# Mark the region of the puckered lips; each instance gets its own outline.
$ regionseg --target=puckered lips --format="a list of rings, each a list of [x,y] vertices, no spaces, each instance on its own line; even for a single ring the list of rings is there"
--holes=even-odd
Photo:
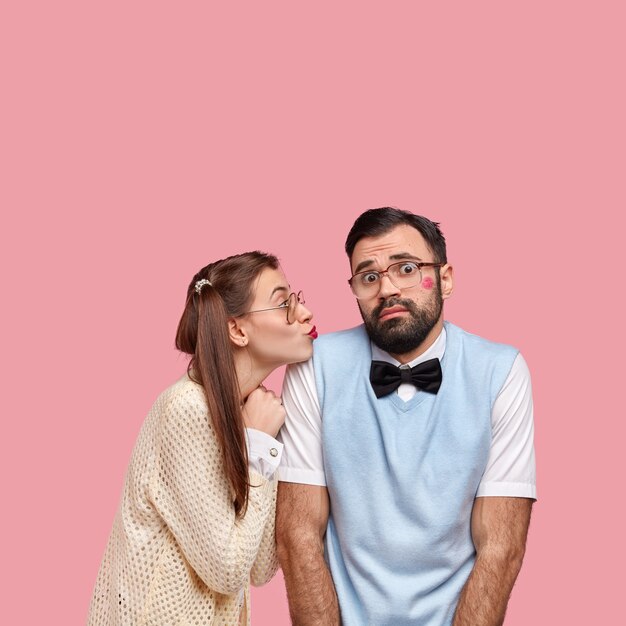
[[[309,333],[308,334],[312,339],[316,339],[318,337],[318,333],[316,329],[316,326],[313,326],[313,327]]]
[[[393,318],[401,316],[408,313],[408,309],[404,307],[399,305],[395,305],[382,310],[379,316],[379,321],[386,321]]]

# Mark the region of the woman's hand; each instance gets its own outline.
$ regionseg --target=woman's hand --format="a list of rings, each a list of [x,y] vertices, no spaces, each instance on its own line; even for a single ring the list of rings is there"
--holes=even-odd
[[[243,407],[243,415],[246,428],[252,428],[266,433],[275,438],[285,420],[286,413],[282,404],[282,400],[272,391],[260,386],[249,395]]]

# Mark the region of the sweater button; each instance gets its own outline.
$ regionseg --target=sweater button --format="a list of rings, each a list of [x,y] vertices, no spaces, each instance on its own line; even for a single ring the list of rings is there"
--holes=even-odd
[[[269,452],[272,457],[277,457],[278,455],[278,450],[275,448],[271,448]]]

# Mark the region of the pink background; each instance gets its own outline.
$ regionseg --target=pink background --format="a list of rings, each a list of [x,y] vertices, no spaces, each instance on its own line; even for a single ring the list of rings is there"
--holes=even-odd
[[[510,603],[507,626],[611,624],[621,615],[624,558],[623,477],[623,295],[622,212],[625,208],[624,15],[621,2],[331,3],[271,3],[55,2],[21,1],[0,8],[2,272],[2,529],[3,624],[83,624],[135,436],[155,396],[185,369],[172,344],[188,281],[200,265],[232,253],[258,247],[279,254],[294,288],[303,288],[322,333],[360,322],[347,286],[348,266],[341,247],[350,225],[362,210],[391,203],[441,221],[458,281],[455,296],[446,306],[447,318],[478,334],[520,347],[534,377],[539,488],[525,564]],[[281,576],[253,594],[254,625],[289,624]]]

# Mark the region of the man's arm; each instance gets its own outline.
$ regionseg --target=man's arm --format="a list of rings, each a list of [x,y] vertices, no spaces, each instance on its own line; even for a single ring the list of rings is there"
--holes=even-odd
[[[472,535],[477,554],[473,569],[462,591],[452,626],[502,626],[511,591],[522,565],[533,500],[526,498],[504,497],[477,497],[474,503],[471,522]]]
[[[324,558],[323,538],[326,531],[329,512],[329,502],[327,488],[322,486],[283,482],[279,484],[277,508],[276,536],[278,548],[278,555],[285,579],[289,603],[291,619],[294,626],[334,626],[340,624],[338,603],[332,579]]]

